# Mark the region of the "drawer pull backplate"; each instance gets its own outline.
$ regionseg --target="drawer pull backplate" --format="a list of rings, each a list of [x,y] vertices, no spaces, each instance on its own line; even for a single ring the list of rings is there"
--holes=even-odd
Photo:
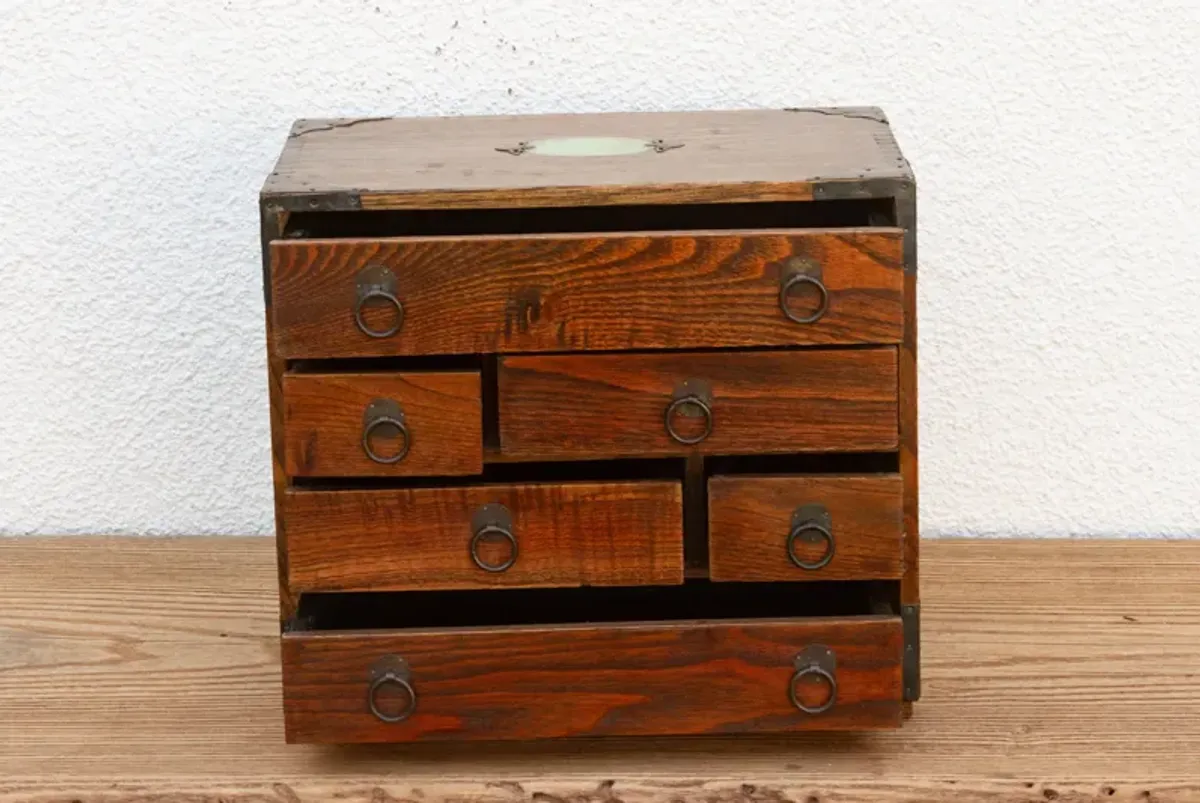
[[[354,321],[359,330],[371,338],[381,339],[393,336],[400,330],[404,322],[405,310],[397,295],[396,277],[384,266],[367,266],[356,276],[356,299],[353,309]],[[395,308],[395,320],[392,325],[384,329],[375,329],[370,327],[363,317],[365,306],[372,301],[382,301]]]
[[[369,710],[378,719],[387,723],[398,723],[408,718],[415,712],[417,704],[417,694],[412,682],[412,674],[407,662],[397,656],[387,656],[373,666],[370,674],[371,680],[367,696]],[[398,714],[386,714],[378,705],[377,697],[381,689],[390,684],[396,685],[405,692],[408,702]]]
[[[829,293],[822,280],[820,266],[808,260],[795,259],[790,261],[782,276],[779,298],[779,306],[788,319],[799,324],[813,324],[825,315],[829,305]],[[791,309],[789,296],[792,290],[803,285],[811,285],[818,292],[818,303],[816,309],[807,316],[799,315]]]
[[[411,434],[405,423],[405,415],[399,403],[391,399],[375,399],[365,408],[362,429],[362,448],[369,459],[380,464],[395,464],[404,459],[410,451],[412,440]],[[389,426],[397,430],[403,442],[399,450],[391,455],[383,455],[376,451],[371,442],[373,437],[381,427]]]
[[[684,445],[694,445],[703,441],[712,433],[713,425],[712,394],[708,384],[700,380],[690,379],[682,383],[676,390],[664,414],[665,429],[670,437],[677,442]],[[680,433],[675,420],[677,416],[691,418],[702,416],[704,420],[703,429],[697,434],[688,436]]]
[[[789,558],[794,565],[805,570],[814,571],[825,567],[833,559],[835,552],[835,541],[833,533],[831,516],[826,507],[820,504],[806,504],[797,508],[792,514],[792,527],[787,538],[786,549]],[[796,553],[797,541],[813,544],[824,541],[825,548],[821,557],[814,561],[803,561]]]
[[[504,572],[516,563],[518,555],[518,543],[513,531],[511,514],[505,506],[498,504],[490,503],[484,505],[477,510],[472,519],[473,534],[469,544],[470,557],[477,567],[487,572],[495,573]],[[502,563],[492,563],[485,561],[479,552],[481,545],[487,541],[493,541],[498,539],[507,541],[509,548],[509,556]]]
[[[791,701],[795,707],[806,714],[815,715],[828,711],[836,702],[838,687],[836,676],[836,658],[834,652],[827,646],[820,644],[813,644],[795,656],[794,673],[789,684],[789,694]],[[815,676],[825,681],[829,688],[828,695],[824,702],[816,706],[807,705],[800,700],[796,687],[798,682],[809,676]]]

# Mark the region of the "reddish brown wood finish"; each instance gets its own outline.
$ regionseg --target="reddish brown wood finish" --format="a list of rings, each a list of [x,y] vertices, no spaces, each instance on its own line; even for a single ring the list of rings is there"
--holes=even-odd
[[[282,655],[287,737],[292,742],[381,742],[484,739],[491,740],[578,736],[702,734],[893,728],[900,723],[901,625],[895,617],[847,618],[508,628],[429,631],[378,631],[342,634],[284,634]],[[831,647],[836,657],[836,704],[824,714],[808,715],[791,706],[788,691],[795,655],[814,642]],[[401,656],[410,667],[417,698],[415,712],[404,722],[388,724],[373,717],[367,703],[370,669],[375,662],[388,655]],[[805,678],[795,684],[803,702],[811,706],[823,702],[829,691],[826,682]],[[409,700],[388,701],[399,710]]]
[[[466,475],[481,473],[483,463],[481,393],[479,372],[413,372],[407,373],[287,374],[283,381],[285,447],[287,472],[294,477]],[[363,446],[365,409],[376,399],[394,400],[402,409],[410,440],[407,454],[398,463],[380,463],[369,458]],[[404,441],[390,424],[371,434],[372,448],[385,458],[399,453]]]
[[[709,575],[714,581],[782,581],[880,579],[898,579],[902,576],[903,485],[899,474],[851,477],[817,476],[716,476],[709,479]],[[834,542],[833,557],[820,569],[808,570],[796,566],[788,557],[788,536],[792,529],[792,514],[798,506],[816,503],[825,506],[830,516]],[[807,545],[797,539],[794,552],[803,562],[816,563],[826,554],[826,542]]]
[[[291,587],[297,591],[441,589],[600,585],[676,584],[683,580],[681,485],[670,482],[622,482],[512,485],[349,491],[288,491],[284,505]],[[518,545],[518,560],[506,571],[490,573],[473,564],[468,550],[475,531],[471,517],[480,506],[490,503],[507,506]],[[502,564],[510,555],[508,544],[498,540],[481,544],[482,559],[492,565]]]
[[[385,209],[390,208],[440,209],[494,207],[540,207],[808,200],[841,186],[863,193],[870,183],[888,182],[911,175],[881,109],[870,107],[805,109],[748,109],[660,112],[500,116],[318,119],[296,121],[277,165],[264,186],[265,200],[304,211],[334,200],[341,208]],[[521,142],[572,135],[659,139],[673,146],[663,152],[588,158],[556,158],[511,152]]]
[[[873,343],[899,343],[902,335],[902,231],[883,228],[863,230],[556,235],[276,241],[271,244],[273,333],[276,351],[287,358],[507,352]],[[394,337],[370,338],[355,325],[356,277],[366,266],[384,266],[392,272],[405,317]],[[781,279],[796,259],[820,267],[829,298],[827,313],[813,324],[789,321],[779,306]],[[382,330],[394,324],[394,309],[371,301],[363,312],[369,326]],[[792,308],[801,316],[815,309],[817,293],[796,289]]]
[[[509,587],[680,583],[685,543],[691,576],[721,580],[874,579],[906,618],[852,621],[652,622],[671,613],[647,609],[644,624],[285,635],[285,702],[292,741],[393,741],[871,728],[895,725],[920,683],[914,671],[901,678],[900,656],[917,657],[918,547],[915,183],[882,112],[873,107],[618,115],[299,121],[261,197],[281,614],[290,629],[301,592],[486,588],[500,606]],[[705,481],[707,455],[896,451],[899,478],[719,477]],[[815,723],[790,708],[778,681],[798,643],[818,636],[848,656],[846,698]],[[579,476],[549,464],[484,468],[482,464],[602,459],[673,457],[687,485],[686,516],[678,482],[622,482],[618,463],[605,484],[437,488],[470,483],[423,477],[483,475],[555,480]],[[412,721],[389,727],[365,713],[366,657],[392,649],[410,652],[423,702]],[[796,492],[818,492],[834,516],[835,560],[812,573],[793,567],[782,552]],[[520,555],[508,571],[484,573],[467,556],[474,508],[498,501],[513,509]],[[398,397],[414,438],[404,461],[384,467],[362,454],[362,407],[378,396]],[[343,370],[356,358],[425,356],[429,359],[366,362],[360,370],[445,368],[438,355],[472,355],[486,366],[471,390],[419,381],[312,375]],[[373,338],[355,326],[356,282],[364,268],[387,269],[404,317],[395,335]],[[540,156],[521,143],[577,134],[657,139],[660,145],[629,156],[562,159]],[[679,444],[666,433],[665,408],[698,382],[709,393],[713,432],[696,445]],[[819,271],[830,303],[818,321],[797,324],[780,307],[781,280],[797,271]],[[378,477],[340,491],[295,488],[298,477]],[[398,321],[377,297],[362,315],[376,329]],[[802,316],[821,296],[801,283],[787,308]],[[700,431],[695,415],[676,420],[684,434]],[[488,560],[507,556],[493,541],[480,550]],[[708,590],[740,591],[738,583],[712,583]],[[796,615],[765,605],[761,615]]]
[[[887,450],[897,447],[897,356],[894,347],[860,350],[540,356],[502,358],[499,371],[500,450],[508,459],[547,460],[657,455]],[[691,380],[699,380],[711,392],[712,434],[694,446],[680,444],[667,433],[663,419],[678,390]],[[681,435],[695,437],[703,432],[703,418],[674,417]]]
[[[269,292],[265,299],[265,327],[267,351],[267,369],[271,446],[271,456],[273,491],[273,507],[275,523],[275,544],[277,556],[277,574],[279,594],[279,616],[281,622],[286,622],[294,615],[298,601],[287,583],[287,553],[282,521],[283,497],[290,482],[284,465],[285,459],[282,382],[286,371],[286,360],[275,351],[274,344],[273,319]],[[289,213],[269,211],[265,206],[260,209],[261,253],[264,285],[269,283],[269,244],[281,234]]]

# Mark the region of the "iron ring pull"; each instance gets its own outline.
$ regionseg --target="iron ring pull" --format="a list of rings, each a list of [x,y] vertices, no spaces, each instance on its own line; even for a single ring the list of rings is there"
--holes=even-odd
[[[404,412],[397,402],[390,399],[376,399],[369,404],[364,412],[361,442],[364,453],[374,462],[385,465],[395,464],[404,459],[410,451],[412,440],[411,433],[406,425]],[[385,425],[393,426],[398,430],[403,440],[403,446],[396,454],[389,456],[379,455],[371,445],[371,439],[376,430]]]
[[[795,273],[783,283],[780,290],[779,299],[780,308],[787,318],[798,324],[808,324],[815,323],[826,313],[829,303],[829,292],[819,277],[804,273]],[[820,296],[820,301],[815,312],[807,316],[801,316],[794,313],[790,308],[788,302],[789,293],[793,288],[803,284],[810,284],[816,288]]]
[[[811,519],[800,522],[793,526],[788,537],[786,546],[789,559],[798,568],[811,571],[819,570],[829,564],[835,553],[835,543],[834,536],[830,528],[815,520]],[[819,559],[811,562],[802,560],[795,554],[795,541],[805,533],[816,533],[826,544],[825,551]]]
[[[405,313],[404,307],[397,294],[398,285],[395,275],[384,265],[368,265],[355,277],[356,301],[353,308],[353,318],[358,329],[369,337],[379,339],[391,337],[399,331],[404,323]],[[385,329],[372,329],[363,318],[363,312],[368,302],[374,300],[384,300],[396,310],[396,319],[393,325]]]
[[[516,562],[518,555],[518,542],[510,528],[497,524],[486,524],[476,530],[470,542],[469,548],[472,561],[481,569],[487,572],[498,573],[506,571]],[[498,564],[487,563],[480,556],[478,552],[479,546],[487,537],[500,535],[510,545],[510,554],[507,560]]]
[[[373,288],[360,294],[354,308],[354,319],[357,326],[363,333],[372,338],[381,339],[393,336],[401,329],[404,319],[404,308],[402,303],[394,293],[382,288]],[[386,329],[381,330],[373,329],[366,323],[362,316],[363,310],[367,302],[374,299],[382,299],[394,306],[396,313],[396,320],[394,324]]]
[[[367,695],[369,711],[378,719],[386,723],[398,723],[408,718],[415,712],[417,705],[417,694],[411,682],[411,673],[403,660],[395,660],[383,668],[376,669],[373,673],[374,678],[369,686]],[[386,714],[379,707],[376,701],[378,691],[389,683],[397,685],[407,694],[409,702],[403,710],[396,714]]]
[[[670,437],[680,444],[687,445],[695,445],[706,439],[711,434],[713,427],[713,417],[711,405],[698,395],[691,394],[674,399],[665,411],[665,428]],[[705,426],[703,432],[696,436],[690,437],[684,437],[674,428],[673,419],[676,412],[688,404],[700,409],[705,419]]]
[[[836,659],[832,650],[823,645],[813,644],[795,657],[794,665],[795,671],[789,683],[789,696],[792,703],[797,709],[806,714],[813,715],[821,714],[832,708],[837,701],[838,685],[835,675],[836,669]],[[796,684],[804,677],[815,675],[825,680],[829,687],[828,698],[819,706],[808,706],[801,701],[796,692]]]

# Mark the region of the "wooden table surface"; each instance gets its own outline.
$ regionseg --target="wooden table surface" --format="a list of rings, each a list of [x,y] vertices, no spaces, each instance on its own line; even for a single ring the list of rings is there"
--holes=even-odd
[[[935,541],[923,543],[924,696],[913,719],[899,732],[872,735],[583,741],[543,744],[343,748],[288,746],[282,740],[273,546],[268,538],[0,538],[0,802],[268,803],[433,801],[438,800],[561,803],[791,801],[1200,801],[1200,542],[1064,541],[1045,542]]]

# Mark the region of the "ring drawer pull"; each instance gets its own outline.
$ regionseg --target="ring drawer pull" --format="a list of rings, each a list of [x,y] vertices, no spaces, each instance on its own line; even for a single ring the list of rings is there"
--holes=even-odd
[[[390,399],[374,399],[364,411],[361,442],[363,450],[369,459],[377,463],[387,465],[398,463],[406,457],[410,450],[412,442],[412,436],[405,422],[405,414],[398,403]],[[403,444],[399,451],[392,455],[380,455],[371,444],[372,436],[383,426],[393,426],[400,434]]]
[[[713,431],[713,415],[711,389],[701,380],[689,379],[680,385],[674,393],[672,402],[666,408],[664,418],[666,431],[671,438],[682,445],[694,445],[704,441]],[[683,436],[674,425],[676,416],[687,416],[691,410],[697,410],[704,419],[704,428],[697,436]]]
[[[468,546],[471,559],[477,567],[487,572],[496,573],[504,572],[516,563],[518,556],[518,543],[513,531],[511,513],[503,505],[490,503],[478,509],[472,519],[473,534]],[[479,554],[480,544],[497,536],[509,544],[509,557],[501,563],[488,563]]]
[[[821,270],[819,265],[809,260],[794,259],[790,261],[782,279],[779,297],[779,306],[788,319],[799,324],[811,324],[819,320],[828,311],[829,293],[821,278]],[[806,316],[799,315],[792,311],[789,304],[789,297],[792,290],[803,285],[812,285],[819,293],[819,302],[815,311]]]
[[[789,696],[792,703],[798,710],[810,715],[822,714],[833,707],[837,699],[838,686],[836,678],[836,658],[832,650],[824,645],[814,644],[797,654],[794,660],[794,671],[789,684]],[[824,680],[830,689],[824,702],[817,706],[808,706],[800,700],[795,685],[805,677],[816,676]]]
[[[412,682],[412,674],[407,662],[397,656],[387,656],[375,664],[370,673],[371,682],[368,688],[367,701],[370,712],[377,718],[386,723],[398,723],[408,718],[415,712],[417,704],[417,693]],[[380,690],[390,684],[397,686],[406,693],[408,702],[398,714],[387,714],[378,706],[377,697]]]
[[[809,504],[797,507],[792,516],[792,526],[786,542],[786,548],[789,559],[798,568],[811,571],[819,570],[829,564],[835,553],[835,542],[830,514],[824,506],[819,504]],[[814,561],[806,561],[797,556],[795,549],[798,540],[813,544],[824,541],[825,548],[820,558]]]
[[[356,278],[356,301],[353,308],[353,315],[356,326],[366,335],[372,338],[383,339],[395,335],[401,328],[404,322],[405,312],[402,302],[398,298],[395,276],[384,266],[369,266],[360,272]],[[373,329],[364,321],[363,312],[368,303],[375,300],[382,300],[395,309],[395,322],[387,329]]]

